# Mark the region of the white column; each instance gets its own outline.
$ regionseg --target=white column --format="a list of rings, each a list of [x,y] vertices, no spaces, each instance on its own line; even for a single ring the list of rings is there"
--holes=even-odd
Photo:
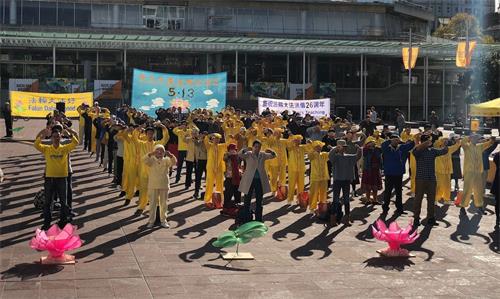
[[[236,94],[235,93],[235,98],[238,99],[238,51],[236,51],[235,66],[235,80],[236,86],[235,90]]]
[[[54,44],[53,47],[53,54],[52,52],[53,60],[52,58],[53,62],[53,78],[57,77],[56,76],[56,48]]]
[[[304,50],[303,52],[303,75],[302,88],[303,96],[303,100],[305,100],[305,89],[306,73],[306,55]]]
[[[361,58],[360,63],[360,70],[359,74],[360,80],[360,121],[363,120],[363,86],[364,68],[364,56],[362,53],[360,57]]]

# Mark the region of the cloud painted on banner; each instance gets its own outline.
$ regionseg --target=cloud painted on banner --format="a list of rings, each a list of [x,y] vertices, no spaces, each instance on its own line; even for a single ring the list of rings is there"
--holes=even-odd
[[[154,87],[151,91],[147,91],[143,92],[143,95],[150,96],[148,95],[153,95],[157,93],[157,89],[155,88]]]
[[[149,106],[141,106],[140,109],[142,110],[149,111],[151,107]]]
[[[156,98],[151,100],[152,104],[150,106],[151,108],[162,107],[164,106],[165,102],[165,100],[163,98],[159,97]]]
[[[211,99],[207,101],[207,105],[206,109],[212,109],[217,107],[219,103],[220,102],[216,99]]]
[[[213,95],[213,91],[208,89],[206,90],[204,90],[203,93],[208,96]]]

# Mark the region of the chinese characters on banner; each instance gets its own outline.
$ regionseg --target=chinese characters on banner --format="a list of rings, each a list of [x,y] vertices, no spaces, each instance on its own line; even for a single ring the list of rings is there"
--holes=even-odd
[[[45,118],[47,114],[56,109],[56,103],[61,102],[65,102],[65,115],[68,117],[78,117],[77,107],[84,103],[90,106],[92,105],[92,100],[93,96],[92,92],[82,93],[58,94],[11,91],[10,96],[11,107],[13,116],[40,118]]]
[[[290,100],[274,99],[258,97],[258,109],[259,113],[261,113],[268,108],[272,111],[280,113],[286,110],[290,112],[294,111],[299,113],[301,115],[309,114],[315,117],[329,116],[330,112],[330,98],[307,100]]]
[[[132,96],[132,106],[142,111],[151,116],[155,116],[155,110],[162,108],[166,109],[170,107],[180,107],[185,110],[187,108],[191,109],[202,108],[220,111],[226,104],[227,73],[219,73],[200,75],[183,75],[160,73],[134,69],[133,77]]]

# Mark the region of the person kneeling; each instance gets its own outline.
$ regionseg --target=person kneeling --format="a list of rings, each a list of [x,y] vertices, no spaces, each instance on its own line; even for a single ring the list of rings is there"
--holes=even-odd
[[[156,212],[157,206],[159,206],[160,212],[160,218],[161,226],[165,228],[169,227],[167,220],[167,208],[168,194],[170,186],[169,175],[169,169],[178,162],[175,156],[168,151],[166,151],[163,145],[159,144],[154,147],[154,151],[148,154],[143,157],[143,162],[148,166],[150,171],[148,179],[148,186],[149,204],[150,206],[148,228],[152,228],[156,219]]]

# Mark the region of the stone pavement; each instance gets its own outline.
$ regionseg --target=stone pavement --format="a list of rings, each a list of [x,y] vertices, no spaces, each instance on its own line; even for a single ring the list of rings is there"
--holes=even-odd
[[[354,226],[327,227],[299,208],[267,198],[264,205],[265,222],[269,227],[268,235],[241,246],[239,250],[251,252],[256,258],[252,261],[234,261],[229,263],[220,258],[220,250],[211,246],[213,239],[232,225],[233,220],[220,216],[218,210],[207,211],[200,201],[191,198],[192,190],[185,192],[182,185],[173,186],[170,201],[170,229],[146,229],[146,217],[134,217],[135,206],[122,207],[123,200],[117,198],[119,191],[111,186],[111,178],[80,149],[75,152],[72,159],[75,170],[74,193],[74,208],[78,215],[75,221],[85,245],[71,253],[76,255],[78,264],[65,266],[42,266],[36,263],[42,253],[33,250],[27,245],[36,228],[41,226],[40,212],[32,204],[33,195],[42,187],[43,160],[28,141],[0,143],[0,166],[6,174],[6,181],[0,185],[1,210],[0,261],[0,298],[280,298],[396,298],[471,297],[498,298],[500,291],[500,257],[497,252],[498,234],[493,233],[494,220],[493,207],[489,204],[486,216],[478,215],[473,207],[463,216],[455,206],[438,206],[439,227],[420,227],[421,238],[415,244],[407,246],[417,257],[409,259],[394,259],[380,258],[375,251],[386,246],[372,237],[370,226],[377,218],[382,208],[362,205],[357,197],[352,203]],[[18,121],[15,126],[26,126],[19,134],[21,139],[32,139],[43,121]],[[405,226],[411,213],[398,219]],[[406,208],[411,210],[411,202],[405,194]],[[0,134],[4,136],[3,121]]]

